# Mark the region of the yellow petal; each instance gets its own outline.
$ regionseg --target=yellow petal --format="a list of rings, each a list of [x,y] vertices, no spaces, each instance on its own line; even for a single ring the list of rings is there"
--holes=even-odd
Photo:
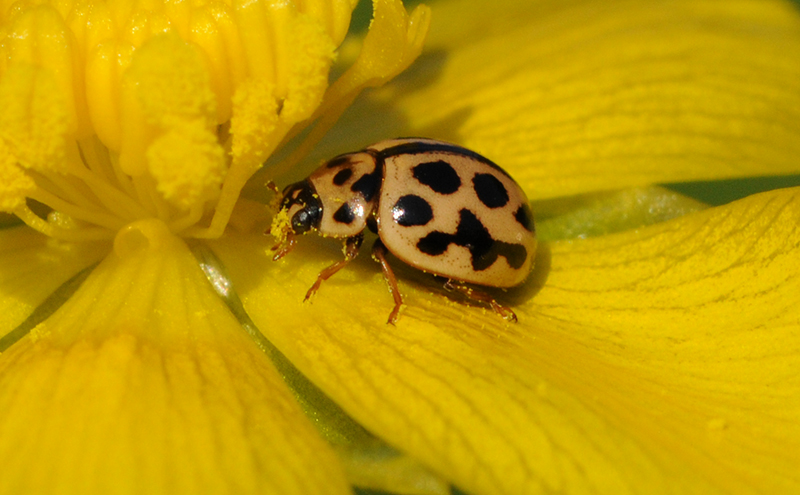
[[[793,370],[800,366],[800,321],[795,308],[800,304],[800,229],[800,189],[794,188],[761,194],[637,232],[552,245],[546,285],[524,308],[532,324],[548,331],[536,333],[536,354],[556,353],[565,363],[549,359],[564,390],[588,397],[598,414],[621,421],[627,436],[648,447],[651,456],[677,459],[725,492],[794,493],[800,488],[795,456],[800,448],[800,425],[794,420],[800,413],[800,382]]]
[[[365,256],[324,284],[310,305],[300,303],[321,268],[342,257],[332,240],[305,239],[279,264],[257,255],[266,245],[243,236],[215,244],[257,325],[299,369],[369,430],[417,458],[469,493],[778,493],[800,491],[795,455],[800,449],[800,382],[795,371],[800,365],[800,325],[795,308],[800,304],[800,188],[754,196],[727,206],[706,210],[636,231],[552,245],[538,256],[539,267],[527,285],[506,295],[522,321],[516,325],[503,323],[495,314],[451,300],[426,279],[399,268],[406,306],[396,327],[384,324],[391,305],[377,266]]]
[[[513,371],[519,360],[507,362],[493,353],[499,349],[495,341],[503,325],[498,317],[448,301],[433,284],[413,287],[403,281],[400,286],[408,304],[396,328],[385,324],[392,303],[377,265],[365,256],[324,284],[310,304],[302,304],[303,296],[322,268],[342,257],[338,242],[304,238],[283,263],[272,263],[264,251],[271,244],[243,236],[230,236],[214,242],[212,247],[220,254],[247,309],[262,332],[305,374],[366,428],[430,466],[436,472],[471,493],[534,493],[537,485],[529,470],[541,460],[542,434],[519,431],[520,427],[530,428],[533,400],[526,388],[532,376],[519,383],[524,368]],[[464,329],[464,322],[491,327],[484,333],[474,328]],[[497,410],[513,416],[511,424]],[[408,272],[395,265],[402,277]]]
[[[24,227],[0,230],[0,338],[6,335],[21,323],[62,284],[84,268],[98,261],[108,250],[108,243],[70,243],[47,237]]]
[[[68,302],[27,337],[0,355],[0,463],[3,467],[0,494],[39,493],[266,493],[309,494],[347,493],[349,489],[333,453],[308,422],[277,372],[212,290],[184,243],[171,235],[165,225],[154,220],[134,223],[117,236],[113,253],[101,263]]]
[[[369,433],[345,413],[291,364],[255,327],[243,307],[237,293],[233,291],[225,268],[217,257],[207,247],[195,245],[193,250],[209,280],[226,303],[257,343],[273,361],[284,380],[291,388],[306,415],[312,419],[317,430],[336,451],[350,483],[354,486],[375,491],[408,495],[445,495],[450,493],[450,486],[447,481],[436,475],[414,458],[397,451]]]
[[[426,51],[402,78],[359,103],[345,116],[335,136],[312,161],[363,147],[368,142],[398,135],[423,135],[451,140],[487,155],[524,183],[532,200],[661,182],[794,173],[800,171],[797,158],[800,152],[800,14],[792,3],[780,0],[723,2],[686,0],[665,2],[611,0],[603,2],[506,0],[488,8],[483,0],[452,0],[432,3],[434,21]]]

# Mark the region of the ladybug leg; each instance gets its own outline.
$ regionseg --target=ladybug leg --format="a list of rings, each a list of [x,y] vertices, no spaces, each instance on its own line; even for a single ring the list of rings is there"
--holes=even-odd
[[[281,259],[289,253],[293,248],[295,244],[295,235],[291,233],[287,233],[284,239],[270,249],[276,253],[273,257],[273,261],[277,261]]]
[[[464,284],[455,282],[452,280],[448,280],[444,285],[445,289],[449,291],[455,291],[460,293],[472,300],[482,302],[490,305],[492,309],[502,317],[508,321],[517,322],[517,318],[514,312],[509,308],[498,303],[492,296],[487,293],[468,286]]]
[[[384,244],[378,238],[373,245],[372,250],[372,257],[381,264],[383,274],[387,283],[390,293],[394,299],[395,305],[389,316],[387,323],[394,325],[397,319],[399,311],[403,301],[401,296],[396,277],[386,259],[387,250]]]
[[[313,296],[320,286],[322,282],[326,280],[343,268],[357,256],[360,247],[363,241],[363,232],[357,235],[347,238],[345,242],[344,250],[345,258],[327,267],[320,272],[316,281],[307,292],[304,301],[306,301]]]

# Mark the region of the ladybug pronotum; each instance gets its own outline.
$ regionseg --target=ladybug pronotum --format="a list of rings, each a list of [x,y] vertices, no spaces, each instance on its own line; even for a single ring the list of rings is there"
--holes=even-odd
[[[355,258],[363,241],[365,227],[379,235],[372,248],[373,258],[380,263],[395,303],[387,323],[396,322],[402,299],[394,274],[386,259],[387,251],[413,267],[448,279],[444,286],[449,290],[455,290],[474,300],[489,304],[499,315],[516,322],[516,316],[512,310],[498,303],[488,294],[465,283],[505,289],[522,284],[531,270],[537,243],[531,210],[525,193],[507,173],[491,161],[472,151],[449,143],[434,140],[413,138],[382,141],[363,150],[338,156],[328,161],[306,179],[285,188],[278,213],[273,221],[271,232],[278,240],[273,260],[279,260],[293,248],[297,235],[315,231],[323,236],[344,239],[345,258],[322,270],[306,295],[306,300],[314,294],[321,284]]]

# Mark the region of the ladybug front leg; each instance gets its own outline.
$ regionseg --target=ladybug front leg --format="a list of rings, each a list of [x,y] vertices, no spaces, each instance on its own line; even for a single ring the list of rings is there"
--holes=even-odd
[[[345,242],[344,251],[345,256],[344,260],[339,261],[331,265],[320,272],[316,281],[307,292],[304,301],[307,301],[318,289],[322,283],[344,267],[356,257],[364,238],[363,233],[359,233],[358,235],[347,238]]]
[[[403,301],[400,292],[396,278],[386,259],[387,249],[379,238],[373,245],[372,252],[372,257],[381,264],[382,270],[391,294],[394,299],[395,305],[389,316],[387,323],[394,325],[397,319],[399,311]]]
[[[495,312],[508,321],[517,322],[516,314],[509,308],[498,303],[492,296],[485,292],[475,289],[464,284],[455,282],[452,280],[448,280],[444,285],[446,290],[459,292],[464,295],[469,299],[489,304]]]

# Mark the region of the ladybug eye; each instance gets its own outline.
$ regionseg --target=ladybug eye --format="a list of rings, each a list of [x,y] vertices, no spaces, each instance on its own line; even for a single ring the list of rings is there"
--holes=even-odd
[[[301,234],[305,233],[318,225],[321,217],[321,208],[317,205],[313,204],[309,204],[293,215],[291,222],[293,231],[297,234]]]

